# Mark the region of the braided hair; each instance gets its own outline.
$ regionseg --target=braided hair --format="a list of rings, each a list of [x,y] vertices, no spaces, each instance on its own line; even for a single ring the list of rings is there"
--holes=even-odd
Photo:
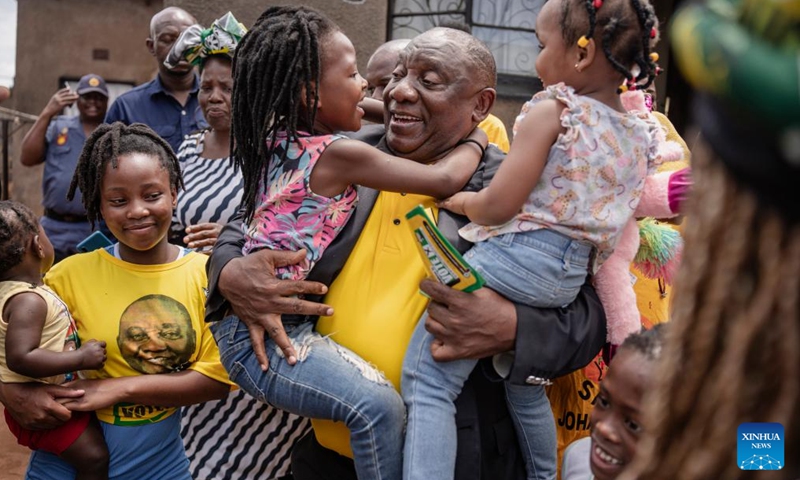
[[[31,237],[38,234],[39,224],[37,217],[28,207],[16,201],[5,200],[0,202],[0,275],[4,276],[8,270],[21,263],[25,253],[27,245]]]
[[[563,38],[568,46],[585,39],[595,39],[612,67],[622,75],[626,82],[623,89],[644,89],[651,85],[660,70],[656,64],[657,56],[652,51],[658,39],[658,20],[653,9],[648,0],[563,0],[560,22]]]
[[[236,167],[241,168],[244,180],[243,203],[246,221],[250,221],[254,214],[260,181],[265,174],[270,160],[277,150],[277,132],[286,131],[289,141],[296,141],[302,130],[312,132],[318,100],[317,85],[320,79],[324,40],[339,30],[335,23],[319,11],[303,6],[271,7],[264,11],[237,47],[233,62],[234,85],[232,99],[231,151]],[[281,151],[281,160],[286,160],[286,151]]]
[[[649,329],[629,335],[618,348],[617,353],[621,351],[626,350],[637,353],[649,360],[658,360],[661,356],[665,333],[668,324],[663,323],[656,325]]]
[[[76,190],[80,189],[83,195],[82,199],[88,218],[92,225],[100,218],[102,180],[108,163],[114,168],[118,167],[120,155],[136,153],[153,156],[159,159],[160,165],[168,171],[171,187],[177,191],[184,187],[178,161],[169,144],[145,124],[137,123],[126,125],[121,122],[110,124],[102,124],[87,138],[80,156],[67,195],[68,200],[74,199]]]

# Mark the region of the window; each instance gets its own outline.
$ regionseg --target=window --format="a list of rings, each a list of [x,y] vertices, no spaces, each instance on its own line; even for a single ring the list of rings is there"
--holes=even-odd
[[[507,95],[528,95],[542,87],[536,76],[535,63],[539,50],[534,28],[536,18],[545,0],[390,0],[389,38],[412,38],[418,34],[445,22],[464,22],[472,28],[472,33],[489,47],[493,54],[497,63],[498,77],[498,92]]]

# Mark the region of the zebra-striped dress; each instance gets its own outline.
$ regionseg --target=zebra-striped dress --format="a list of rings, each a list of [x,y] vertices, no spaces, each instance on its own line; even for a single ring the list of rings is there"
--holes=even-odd
[[[185,188],[178,193],[177,206],[174,210],[170,238],[172,242],[181,244],[187,226],[203,223],[227,223],[239,207],[243,191],[243,179],[240,171],[235,171],[230,157],[211,159],[201,157],[206,130],[186,136],[177,154],[184,182]]]
[[[183,409],[181,433],[189,460],[192,477],[201,480],[278,479],[288,474],[291,449],[295,442],[306,433],[309,427],[307,420],[271,407],[258,401],[240,389],[230,393],[226,399],[194,405]],[[226,223],[238,208],[243,188],[241,173],[234,171],[230,158],[208,159],[202,157],[204,131],[186,137],[179,151],[178,156],[186,188],[178,196],[178,204],[173,217],[173,230],[182,238],[185,226],[206,222]]]

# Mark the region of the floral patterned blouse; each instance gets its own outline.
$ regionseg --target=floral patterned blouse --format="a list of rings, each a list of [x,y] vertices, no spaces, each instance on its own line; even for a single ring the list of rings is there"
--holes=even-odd
[[[330,198],[318,195],[311,191],[309,184],[311,172],[322,153],[332,142],[346,137],[339,135],[325,135],[302,137],[295,142],[289,142],[284,132],[278,134],[278,146],[269,164],[266,180],[262,179],[258,203],[252,222],[244,225],[245,241],[243,251],[244,255],[263,248],[288,251],[307,250],[306,260],[299,265],[278,268],[276,273],[280,279],[303,280],[347,222],[357,204],[357,193],[353,185],[340,194]],[[281,161],[282,151],[286,151],[286,159]]]
[[[654,172],[657,166],[655,131],[658,126],[643,112],[619,112],[592,98],[576,94],[572,88],[560,83],[538,93],[524,105],[516,121],[514,131],[533,105],[545,99],[555,99],[566,105],[559,118],[566,132],[560,135],[550,150],[547,162],[540,179],[518,214],[506,224],[497,226],[482,226],[471,223],[460,230],[461,237],[473,242],[483,241],[497,235],[547,228],[576,239],[589,241],[598,248],[593,272],[611,255],[624,226],[633,215],[641,195],[646,175]]]

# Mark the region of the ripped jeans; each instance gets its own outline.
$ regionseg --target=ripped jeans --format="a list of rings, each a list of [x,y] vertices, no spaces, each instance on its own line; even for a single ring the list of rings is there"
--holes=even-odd
[[[301,416],[345,422],[350,431],[352,448],[358,479],[400,480],[402,476],[402,457],[405,408],[400,395],[378,370],[352,352],[314,331],[310,322],[286,326],[286,331],[297,353],[298,361],[294,366],[288,364],[273,340],[265,337],[269,366],[268,371],[262,371],[254,353],[246,324],[233,315],[210,325],[220,351],[221,360],[232,381],[260,401]]]

